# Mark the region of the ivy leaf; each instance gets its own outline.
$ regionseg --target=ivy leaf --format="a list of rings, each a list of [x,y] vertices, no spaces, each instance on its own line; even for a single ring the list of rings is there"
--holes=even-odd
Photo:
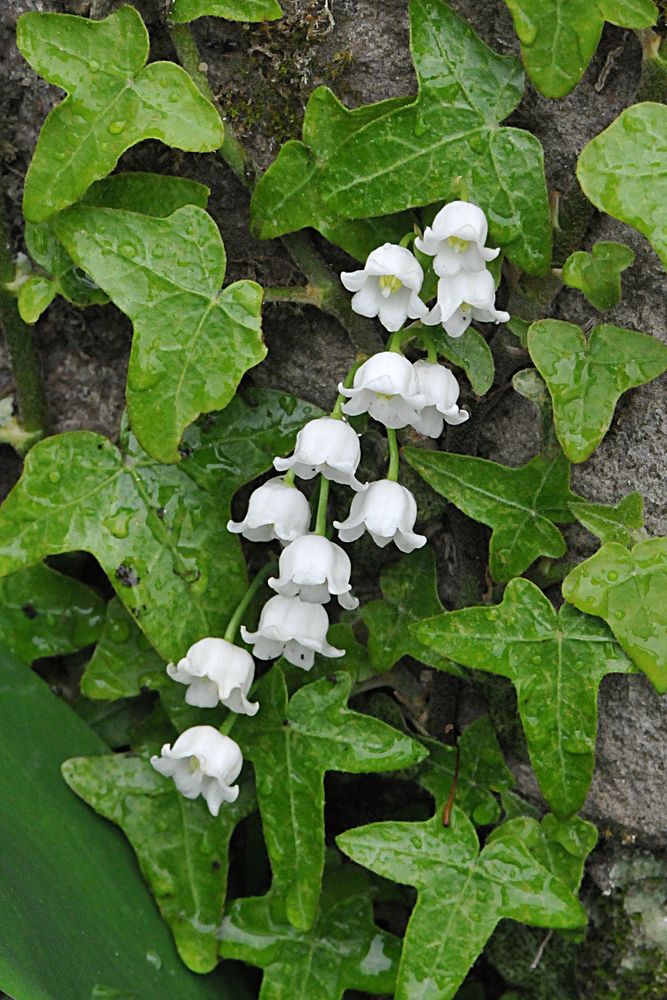
[[[134,336],[128,374],[127,399],[130,422],[144,449],[161,462],[178,462],[178,447],[183,431],[200,413],[223,408],[230,402],[244,373],[267,356],[261,333],[262,288],[253,281],[239,281],[220,291],[226,264],[225,250],[217,227],[206,211],[187,205],[164,220],[116,210],[76,206],[57,221],[56,232],[72,257],[133,321]]]
[[[667,176],[663,170],[667,149],[667,106],[646,101],[626,109],[611,125],[587,144],[578,158],[577,177],[586,197],[600,210],[634,227],[648,239],[667,269],[667,228],[665,217],[667,198]]]
[[[660,694],[667,693],[667,538],[653,538],[638,543],[630,550],[614,542],[605,545],[593,556],[576,567],[563,581],[563,595],[568,602],[587,614],[599,616],[607,622],[619,643],[638,668],[646,674]]]
[[[68,92],[67,98],[51,111],[44,124],[25,181],[23,208],[27,219],[36,223],[48,218],[80,199],[89,186],[112,171],[124,151],[144,139],[156,139],[181,150],[200,152],[216,150],[223,142],[223,127],[216,109],[202,96],[184,69],[170,62],[158,62],[145,66],[149,49],[149,37],[140,15],[132,6],[124,6],[100,22],[65,14],[30,12],[18,18],[17,45],[26,60],[44,79]]]
[[[285,893],[285,912],[290,924],[301,930],[310,930],[315,920],[324,863],[324,773],[329,770],[357,773],[384,771],[409,766],[422,759],[427,753],[414,740],[371,717],[350,711],[346,706],[353,680],[344,672],[334,673],[297,691],[289,701],[283,672],[276,665],[259,683],[256,696],[260,703],[260,725],[244,716],[236,720],[234,736],[255,766],[257,792],[264,834],[274,877]]]
[[[599,504],[582,500],[571,501],[569,506],[577,520],[603,543],[614,542],[629,546],[637,539],[637,535],[644,527],[644,506],[642,494],[635,492],[626,496],[616,505]]]
[[[279,19],[282,15],[282,10],[277,0],[173,0],[173,5],[169,15],[170,22],[179,23],[186,23],[205,15],[218,16],[229,20],[247,22],[258,22]]]
[[[450,656],[469,667],[507,677],[516,688],[519,712],[525,733],[529,755],[542,792],[557,816],[566,817],[577,811],[583,803],[592,777],[597,726],[597,695],[599,684],[607,673],[630,673],[634,669],[605,626],[565,605],[557,615],[549,601],[533,583],[516,578],[508,584],[501,604],[494,607],[475,607],[444,614],[413,627],[422,642],[446,649]]]
[[[43,564],[39,563],[31,567],[12,574],[0,580],[0,644],[16,656],[29,663],[40,657],[64,655],[94,643],[100,635],[104,614],[104,603],[92,589],[80,582],[58,572]]]
[[[231,498],[237,488],[269,467],[274,455],[288,451],[297,431],[315,409],[281,393],[266,391],[255,395],[262,403],[253,409],[238,397],[205,431],[193,427],[187,434],[193,454],[178,466],[161,466],[144,453],[130,434],[121,451],[100,435],[85,431],[70,432],[38,442],[26,457],[23,474],[0,509],[0,577],[12,573],[51,554],[79,550],[89,551],[98,559],[119,596],[163,660],[177,660],[192,643],[203,636],[221,634],[244,589],[245,569],[238,539],[226,530]],[[199,481],[201,464],[211,461],[207,472]],[[263,436],[254,434],[259,422],[263,424]],[[213,465],[212,455],[218,450],[219,465]],[[289,399],[291,414],[285,411]]]
[[[164,662],[138,627],[118,597],[114,597],[108,603],[103,628],[94,652],[81,679],[81,692],[85,697],[95,700],[112,700],[138,696],[153,676],[164,671]]]
[[[564,882],[552,874],[531,851],[533,845],[506,825],[499,828],[481,851],[473,825],[460,809],[455,808],[449,828],[443,827],[439,814],[426,822],[380,822],[343,833],[335,839],[341,850],[355,861],[382,876],[417,888],[419,894],[406,931],[395,996],[396,1000],[451,1000],[500,919],[508,918],[536,926],[562,928],[584,926],[586,913]],[[539,839],[539,825],[533,821],[535,839]]]
[[[634,252],[626,245],[610,241],[598,241],[592,248],[592,253],[581,251],[572,254],[565,262],[563,268],[563,281],[568,286],[580,290],[594,307],[599,310],[611,309],[621,301],[621,272],[633,264],[635,257]]]
[[[559,819],[550,813],[542,818],[538,829],[534,820],[527,817],[516,818],[507,822],[497,831],[492,831],[488,838],[488,842],[492,842],[498,833],[503,838],[508,832],[529,843],[531,852],[545,867],[551,871],[568,886],[574,894],[578,891],[583,875],[585,860],[595,847],[598,839],[598,832],[595,826],[577,816],[566,819]]]
[[[523,59],[530,77],[539,91],[546,97],[557,98],[566,96],[580,80],[597,48],[605,21],[627,28],[648,28],[656,22],[658,12],[652,0],[505,0],[512,14],[515,29],[521,43]]]
[[[553,522],[571,523],[573,518],[567,504],[574,497],[569,487],[569,464],[560,452],[547,456],[537,456],[521,467],[511,468],[480,458],[407,447],[402,451],[406,459],[435,491],[446,497],[467,515],[493,528],[490,544],[490,571],[495,581],[504,582],[523,572],[541,555],[557,558],[566,552],[565,540]]]
[[[79,757],[67,760],[62,766],[63,777],[71,789],[101,815],[120,826],[130,842],[164,919],[171,929],[180,955],[186,965],[195,972],[206,973],[215,968],[218,960],[218,933],[227,885],[229,841],[236,825],[253,810],[254,800],[250,785],[243,783],[236,803],[226,803],[217,818],[212,816],[202,799],[188,800],[177,791],[174,783],[156,772],[148,760],[127,752],[110,756]]]
[[[265,897],[234,900],[222,926],[221,953],[223,957],[245,961],[265,970],[258,1000],[277,1000],[288,997],[293,1000],[341,1000],[345,991],[353,989],[371,993],[393,994],[400,951],[400,940],[374,925],[369,880],[362,870],[328,863],[326,870],[317,920],[311,930],[295,929],[287,920],[280,891],[275,885]]]
[[[470,326],[460,338],[449,337],[442,327],[436,327],[432,334],[439,355],[464,370],[473,390],[477,396],[483,396],[489,389],[493,382],[495,371],[493,355],[485,339],[477,330]]]
[[[327,88],[320,87],[311,95],[304,118],[303,142],[288,141],[255,189],[251,209],[254,234],[269,239],[310,225],[326,235],[342,219],[367,219],[462,196],[483,205],[489,219],[491,237],[517,265],[532,274],[544,271],[549,264],[551,239],[540,141],[523,130],[497,127],[514,109],[523,95],[523,76],[517,59],[497,55],[441,0],[410,0],[412,54],[419,83],[419,97],[393,99],[348,111]]]
[[[35,323],[52,302],[58,292],[57,281],[38,274],[32,274],[20,287],[17,299],[17,305],[19,313],[24,322],[31,325]]]
[[[384,599],[370,602],[361,608],[361,615],[369,631],[368,649],[373,668],[378,671],[387,671],[404,656],[409,656],[429,666],[437,667],[460,676],[464,674],[447,658],[424,647],[409,629],[411,623],[444,611],[437,592],[437,575],[434,555],[430,548],[423,548],[412,553],[382,571],[381,586]]]
[[[556,434],[566,456],[574,463],[584,462],[600,443],[610,426],[617,401],[624,392],[652,380],[667,370],[667,347],[650,335],[605,324],[594,327],[589,340],[578,326],[557,320],[541,320],[531,325],[527,344],[532,359],[547,385],[552,401]]]

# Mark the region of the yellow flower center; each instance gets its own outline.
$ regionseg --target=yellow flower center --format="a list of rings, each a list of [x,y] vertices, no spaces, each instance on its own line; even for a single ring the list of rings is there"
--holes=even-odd
[[[448,239],[448,244],[458,253],[463,252],[467,249],[468,245],[468,241],[460,237],[454,236],[450,236]]]
[[[379,277],[379,287],[381,291],[391,294],[397,291],[402,287],[402,283],[400,279],[394,275],[383,275]]]
[[[199,769],[200,765],[199,759],[195,754],[190,758],[189,767],[190,771],[194,773]]]

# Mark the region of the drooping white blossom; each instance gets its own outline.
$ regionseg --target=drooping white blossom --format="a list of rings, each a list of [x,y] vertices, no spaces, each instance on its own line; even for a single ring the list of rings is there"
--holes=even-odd
[[[481,272],[460,271],[451,278],[440,278],[437,287],[437,302],[429,314],[421,321],[427,325],[442,324],[447,334],[454,338],[462,336],[473,318],[483,322],[507,322],[510,318],[507,312],[495,310],[495,283],[491,273],[486,270]]]
[[[172,747],[168,744],[163,745],[160,756],[154,755],[150,760],[153,767],[163,775],[172,778],[179,792],[190,800],[202,795],[212,815],[217,817],[222,803],[236,801],[239,793],[239,786],[234,784],[240,773],[244,761],[238,743],[211,726],[204,725],[189,728],[177,738]]]
[[[398,429],[408,425],[418,410],[424,405],[424,398],[420,393],[413,365],[401,354],[391,351],[383,351],[371,357],[360,366],[354,376],[353,386],[349,389],[339,384],[339,392],[349,398],[342,408],[344,413],[351,416],[366,412],[387,427]]]
[[[366,261],[364,268],[356,271],[341,273],[341,281],[347,290],[355,293],[351,301],[351,308],[360,315],[372,318],[378,316],[383,326],[390,332],[400,330],[407,318],[419,319],[429,311],[419,297],[424,277],[422,267],[409,249],[390,243],[386,243],[371,252]]]
[[[255,668],[252,656],[245,650],[222,638],[207,637],[193,644],[177,664],[169,663],[166,668],[168,675],[176,682],[187,685],[185,696],[186,703],[200,708],[212,708],[221,703],[234,712],[254,716],[260,707],[257,702],[249,702],[247,696],[253,681]]]
[[[343,609],[352,610],[357,607],[359,602],[351,593],[350,579],[351,563],[347,554],[340,546],[321,535],[307,534],[297,539],[285,548],[280,557],[278,578],[270,578],[268,583],[277,593],[287,597],[299,597],[305,603],[324,604],[330,600],[331,595],[335,595]]]
[[[464,201],[454,201],[442,208],[434,218],[432,226],[426,227],[423,237],[415,239],[415,245],[421,252],[434,257],[433,266],[438,277],[452,277],[462,270],[475,272],[485,270],[486,263],[498,257],[500,250],[485,247],[488,230],[487,218],[481,208],[474,204]]]
[[[244,640],[253,646],[254,655],[261,660],[273,659],[281,655],[292,665],[308,670],[313,666],[315,652],[327,657],[341,657],[346,652],[330,645],[326,639],[329,623],[327,612],[321,604],[306,603],[298,598],[276,595],[263,606],[257,631],[251,632],[242,625],[241,634]]]
[[[420,359],[413,365],[420,392],[424,396],[425,404],[411,424],[420,433],[435,438],[439,437],[442,432],[444,422],[454,426],[469,420],[469,412],[458,407],[459,385],[457,379],[447,367]]]
[[[346,421],[326,416],[309,421],[298,433],[293,455],[287,458],[275,458],[274,465],[277,470],[283,472],[293,468],[297,476],[304,479],[311,479],[320,473],[330,480],[350,487],[355,490],[364,490],[364,485],[355,478],[361,455],[358,435]]]
[[[411,492],[399,483],[389,480],[381,480],[369,484],[366,490],[353,498],[349,514],[344,522],[333,522],[343,542],[355,541],[367,530],[378,546],[383,547],[393,541],[402,552],[408,553],[426,544],[426,537],[415,533],[413,530],[417,515],[417,505]]]
[[[289,543],[307,531],[310,523],[311,511],[307,498],[294,486],[288,484],[279,476],[268,481],[253,491],[250,497],[245,518],[239,522],[229,521],[227,527],[230,532],[239,533],[252,542],[267,542],[277,538],[284,543]]]

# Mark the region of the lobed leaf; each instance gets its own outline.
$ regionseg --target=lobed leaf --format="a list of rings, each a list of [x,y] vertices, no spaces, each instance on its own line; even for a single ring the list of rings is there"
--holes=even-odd
[[[433,330],[432,335],[439,355],[464,370],[473,390],[477,396],[483,396],[489,389],[493,383],[495,368],[493,355],[484,337],[474,327],[470,326],[460,338],[453,338],[448,336],[442,327],[437,327]]]
[[[568,286],[580,290],[594,307],[599,310],[611,309],[621,301],[621,272],[633,264],[635,257],[634,252],[626,245],[610,241],[598,241],[592,248],[591,254],[580,250],[568,257],[563,266],[563,281]]]
[[[95,700],[112,700],[138,696],[144,686],[148,686],[153,678],[164,671],[164,661],[154,649],[118,597],[114,597],[109,601],[99,641],[81,679],[81,692],[85,697]]]
[[[615,505],[599,504],[578,499],[570,502],[569,506],[577,520],[603,543],[614,542],[629,546],[637,539],[637,533],[644,529],[644,504],[642,495],[635,491],[625,497]]]
[[[282,10],[277,0],[173,0],[173,4],[169,13],[169,20],[175,23],[186,23],[205,15],[218,16],[229,20],[247,22],[258,22],[279,19],[282,15]]]

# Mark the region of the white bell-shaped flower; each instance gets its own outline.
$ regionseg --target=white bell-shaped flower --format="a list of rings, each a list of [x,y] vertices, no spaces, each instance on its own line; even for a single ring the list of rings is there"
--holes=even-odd
[[[366,261],[364,268],[356,271],[341,273],[341,281],[347,290],[355,293],[351,301],[351,308],[360,315],[371,318],[378,316],[382,325],[390,332],[399,330],[408,318],[419,319],[429,311],[419,297],[424,277],[422,267],[409,249],[390,243],[386,243],[371,252]]]
[[[415,429],[426,436],[437,438],[442,432],[444,422],[454,426],[463,423],[469,419],[469,412],[458,407],[459,384],[452,372],[445,366],[420,360],[413,365],[420,391],[424,396],[426,404],[411,423]]]
[[[253,646],[254,655],[261,660],[274,659],[282,654],[289,663],[309,671],[313,665],[315,652],[327,657],[341,657],[346,651],[331,646],[326,639],[329,623],[327,613],[322,605],[302,602],[299,598],[276,595],[263,606],[257,631],[249,632],[243,625],[240,632],[244,640]]]
[[[358,435],[346,421],[325,416],[308,422],[298,433],[293,455],[287,458],[275,458],[273,464],[277,470],[283,472],[293,468],[297,476],[304,479],[312,479],[320,472],[325,478],[341,484],[349,486],[355,490],[363,490],[365,486],[354,477],[361,458],[361,453]]]
[[[481,208],[474,204],[463,201],[455,201],[442,208],[434,218],[432,226],[426,227],[423,237],[415,239],[415,246],[423,253],[434,257],[433,268],[439,277],[452,277],[460,271],[481,271],[485,269],[486,263],[496,258],[501,251],[485,247],[488,230],[487,218]]]
[[[424,404],[424,398],[420,395],[417,379],[411,363],[401,354],[391,351],[383,351],[371,357],[359,367],[355,374],[352,388],[346,388],[340,383],[338,391],[349,399],[342,407],[344,413],[351,416],[366,412],[387,427],[398,429],[408,425],[416,413]]]
[[[284,543],[289,543],[308,531],[311,517],[311,510],[307,498],[293,485],[286,484],[280,476],[268,481],[253,491],[250,497],[245,518],[240,522],[229,521],[227,527],[230,532],[239,533],[252,542],[267,542],[277,538]]]
[[[280,557],[278,578],[270,578],[268,583],[277,593],[287,597],[299,597],[304,603],[326,604],[332,595],[336,596],[341,606],[349,611],[355,609],[359,602],[351,593],[350,579],[351,563],[347,554],[340,546],[321,535],[309,534],[299,538],[286,547]]]
[[[413,530],[417,515],[417,505],[411,492],[399,483],[389,480],[381,480],[369,484],[367,490],[353,498],[348,518],[342,522],[334,522],[334,527],[338,530],[340,539],[344,542],[350,542],[357,539],[367,530],[377,545],[383,548],[393,540],[402,552],[408,553],[423,546],[427,540],[425,536],[416,534]]]
[[[247,701],[247,696],[254,678],[255,665],[251,655],[245,650],[222,638],[208,637],[193,644],[177,664],[169,663],[166,668],[167,674],[176,682],[187,685],[185,700],[187,704],[202,708],[212,708],[221,703],[234,712],[251,716],[257,713],[260,704]]]
[[[212,815],[217,816],[223,802],[235,802],[239,794],[239,786],[234,784],[240,773],[243,762],[242,753],[237,743],[211,726],[203,725],[189,728],[177,738],[172,748],[169,744],[163,745],[160,756],[153,755],[149,761],[159,773],[172,778],[179,792],[188,799],[194,799],[202,794]]]
[[[473,318],[483,322],[507,322],[511,316],[506,312],[495,309],[495,284],[492,274],[488,271],[474,272],[460,271],[451,278],[440,278],[437,287],[437,301],[430,314],[422,319],[426,325],[435,325],[441,322],[447,334],[453,338],[462,336]]]

